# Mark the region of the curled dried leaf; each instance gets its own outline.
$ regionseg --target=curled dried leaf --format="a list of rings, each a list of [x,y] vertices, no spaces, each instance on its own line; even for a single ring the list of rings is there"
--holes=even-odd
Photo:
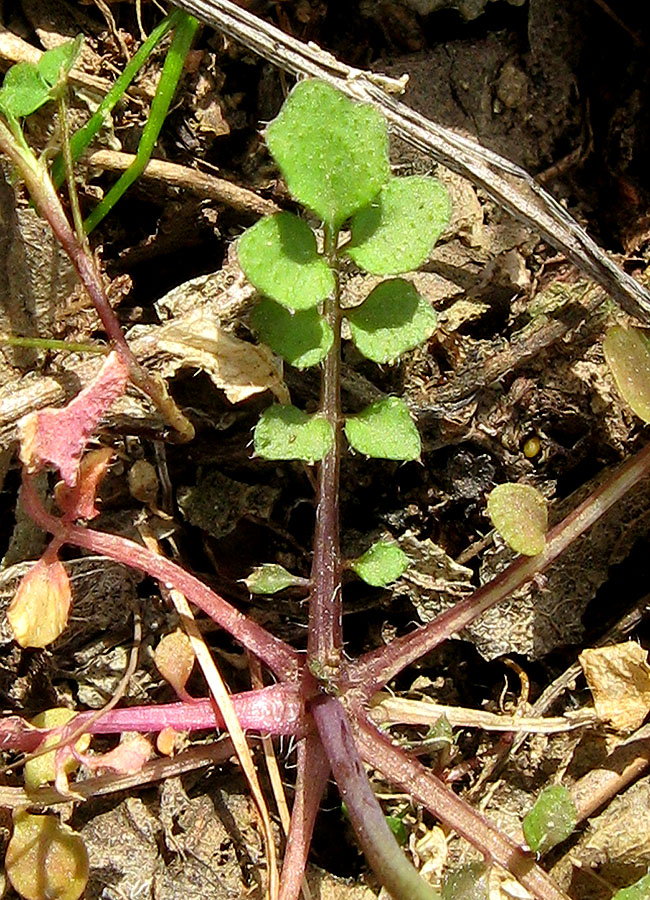
[[[69,579],[64,567],[58,559],[48,560],[41,558],[21,581],[7,612],[7,617],[16,641],[23,647],[33,647],[42,648],[50,644],[60,636],[67,624],[72,597]]]
[[[594,700],[594,706],[599,717],[617,730],[624,731],[633,731],[642,724],[650,710],[650,668],[648,664],[647,653],[640,645],[633,641],[600,648],[586,649],[580,654],[579,659]]]

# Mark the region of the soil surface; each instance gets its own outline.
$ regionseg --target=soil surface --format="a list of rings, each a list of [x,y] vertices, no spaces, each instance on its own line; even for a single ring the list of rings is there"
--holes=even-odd
[[[612,468],[644,444],[642,424],[620,398],[602,357],[602,337],[611,323],[629,320],[602,292],[474,186],[397,141],[391,153],[398,173],[433,172],[447,184],[453,201],[452,223],[414,283],[437,310],[440,326],[430,343],[383,369],[345,350],[344,405],[353,412],[383,393],[403,395],[415,415],[424,445],[421,465],[345,458],[342,475],[342,532],[345,555],[358,556],[376,536],[390,536],[410,555],[413,565],[389,591],[352,583],[345,588],[345,639],[352,657],[425,621],[498,573],[513,556],[491,529],[484,498],[495,484],[519,480],[541,489],[557,522]],[[314,41],[349,64],[395,76],[410,75],[404,102],[524,167],[552,192],[626,270],[645,283],[650,239],[650,31],[633,0],[382,0],[249,1],[241,4],[304,41]],[[198,435],[189,446],[169,444],[158,416],[134,395],[115,408],[100,437],[115,449],[117,458],[102,486],[98,528],[134,537],[145,525],[218,591],[286,640],[304,646],[306,611],[298,596],[252,600],[241,580],[264,561],[309,576],[313,488],[302,466],[251,459],[250,433],[270,393],[234,403],[200,354],[162,352],[160,330],[200,310],[240,339],[254,340],[247,318],[254,297],[242,280],[232,248],[236,237],[260,216],[249,200],[233,206],[163,177],[141,179],[91,237],[122,323],[192,419]],[[607,767],[624,742],[640,755],[648,736],[598,724],[551,734],[478,728],[470,712],[569,719],[593,709],[593,698],[577,660],[583,649],[632,640],[648,646],[646,564],[650,531],[650,483],[643,482],[541,579],[406,672],[391,686],[397,695],[459,707],[452,744],[421,744],[420,756],[513,836],[541,788],[558,781],[570,787]],[[86,802],[70,811],[70,823],[83,833],[92,862],[87,898],[261,897],[263,847],[252,801],[236,769],[226,765]],[[175,695],[156,672],[151,650],[178,623],[156,584],[107,561],[69,550],[66,565],[76,588],[73,622],[51,651],[19,651],[4,617],[0,623],[0,693],[5,711],[30,717],[50,706],[99,707],[112,695],[126,668],[137,612],[142,628],[138,665],[122,703],[171,702]],[[289,201],[261,137],[262,126],[277,114],[292,79],[207,27],[200,31],[154,157],[219,177],[284,207]],[[82,341],[103,336],[61,250],[10,180],[0,179],[0,332]],[[46,539],[19,508],[16,422],[32,408],[66,401],[86,382],[95,363],[84,356],[6,347],[0,355],[1,603],[6,606],[28,562],[39,557]],[[647,779],[584,788],[603,797],[589,820],[545,861],[573,900],[604,900],[648,871]],[[161,17],[154,3],[5,0],[0,5],[2,28],[40,50],[83,32],[83,71],[111,83],[142,39]],[[332,789],[317,826],[309,879],[319,898],[374,897],[376,890]],[[408,828],[410,851],[435,881],[443,867],[472,859],[474,853],[377,777],[377,789]],[[100,138],[103,150],[135,153],[168,44],[154,54]],[[237,645],[204,623],[209,642],[232,691],[249,687],[246,663]],[[78,168],[83,211],[89,211],[117,176],[103,163]],[[319,394],[317,373],[287,370],[283,377],[295,405],[314,406]],[[29,140],[44,150],[59,138],[49,113],[38,113],[28,124]],[[90,87],[74,88],[69,118],[81,124],[95,98]],[[351,296],[365,296],[373,281],[353,270],[344,277]],[[292,747],[279,750],[291,800]],[[496,872],[493,897],[520,896]],[[426,729],[401,728],[393,735],[420,744]],[[189,693],[206,694],[198,676]]]

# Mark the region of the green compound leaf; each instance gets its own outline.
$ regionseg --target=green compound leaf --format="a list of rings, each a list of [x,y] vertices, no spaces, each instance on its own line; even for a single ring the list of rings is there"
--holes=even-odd
[[[334,439],[333,430],[329,422],[320,415],[310,416],[294,406],[277,404],[266,409],[260,418],[254,432],[254,450],[260,456],[267,459],[301,460],[311,463],[324,457],[331,447]]]
[[[249,229],[240,237],[237,248],[240,263],[246,276],[258,290],[284,306],[294,310],[302,310],[314,307],[331,293],[335,286],[334,276],[327,264],[318,254],[315,236],[308,224],[291,213],[284,212],[261,220]]]
[[[276,564],[264,564],[255,568],[244,582],[251,594],[273,594],[293,585],[303,584],[304,580],[291,574],[287,569],[280,565]]]
[[[84,38],[80,35],[76,39],[67,42],[43,54],[37,65],[25,62],[14,65],[7,71],[0,93],[0,108],[10,117],[18,118],[27,117],[52,99],[54,89],[58,84],[61,76],[65,77],[74,64],[81,48]]]
[[[650,874],[647,874],[634,884],[626,888],[617,891],[611,900],[647,900],[650,896]]]
[[[301,369],[318,364],[328,354],[333,342],[333,333],[331,328],[318,313],[316,309],[293,312],[270,300],[264,298],[254,310],[252,316],[252,323],[261,340],[286,361],[297,368]]]
[[[385,119],[370,105],[352,103],[343,93],[321,81],[309,80],[299,83],[291,93],[277,117],[267,128],[266,138],[269,149],[284,176],[290,191],[297,200],[315,212],[327,224],[336,230],[352,215],[367,204],[390,178],[387,129]]]
[[[489,893],[488,870],[486,865],[481,862],[471,862],[446,873],[443,880],[442,891],[442,900],[488,900]]]
[[[540,794],[532,809],[523,820],[523,830],[525,839],[530,849],[537,853],[544,854],[571,835],[577,825],[577,814],[575,805],[569,792],[564,786],[554,785],[544,789]]]
[[[390,279],[379,284],[360,306],[347,310],[345,314],[349,323],[353,342],[364,356],[378,363],[390,363],[397,359],[402,353],[412,349],[430,337],[436,328],[437,321],[435,313],[429,304],[418,293],[412,283],[403,279]]]
[[[398,274],[416,269],[427,259],[432,248],[449,222],[451,210],[449,198],[445,188],[438,180],[425,176],[413,176],[404,178],[393,178],[370,203],[356,214],[351,221],[352,241],[345,250],[358,266],[370,273],[380,275]]]
[[[408,556],[397,546],[386,541],[379,541],[374,544],[361,556],[350,561],[349,566],[363,581],[372,586],[383,587],[399,578],[408,567],[410,562]]]
[[[650,339],[645,331],[635,328],[625,328],[621,326],[614,326],[608,330],[603,345],[604,354],[619,391],[632,410],[646,423],[650,422]]]
[[[532,486],[513,483],[498,485],[489,495],[487,501],[487,511],[492,523],[510,547],[519,553],[530,556],[536,555],[544,551],[548,521],[546,501],[541,493]]]
[[[370,457],[405,461],[419,459],[421,451],[421,443],[419,434],[405,402],[398,398],[390,397],[372,404],[358,414],[347,418],[344,428],[349,443],[355,450]]]

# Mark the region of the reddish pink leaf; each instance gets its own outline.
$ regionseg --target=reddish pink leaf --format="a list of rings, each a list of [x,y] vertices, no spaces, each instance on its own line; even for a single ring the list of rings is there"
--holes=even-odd
[[[55,501],[67,519],[91,519],[98,515],[98,510],[95,505],[95,499],[98,487],[108,468],[113,452],[110,447],[102,447],[87,454],[81,461],[78,474],[77,484],[71,488],[63,482],[59,482],[55,488]]]
[[[64,482],[71,487],[77,482],[79,462],[88,439],[95,430],[100,419],[115,400],[123,394],[129,377],[129,367],[118,354],[113,352],[107,358],[96,378],[64,407],[57,409],[47,408],[24,416],[20,426],[20,459],[29,472],[36,472],[49,462],[58,468]]]
[[[140,771],[145,762],[150,758],[153,749],[149,741],[143,736],[137,733],[132,733],[116,747],[107,753],[96,755],[75,753],[75,757],[87,767],[94,771],[99,769],[124,774],[131,774]]]

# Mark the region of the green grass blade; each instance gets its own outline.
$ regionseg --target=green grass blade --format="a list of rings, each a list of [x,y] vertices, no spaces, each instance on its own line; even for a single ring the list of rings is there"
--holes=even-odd
[[[186,14],[179,10],[174,10],[154,28],[149,36],[138,49],[126,65],[123,71],[88,122],[71,137],[70,148],[73,161],[79,158],[105,123],[105,119],[122,97],[137,74],[162,38],[179,23]],[[60,153],[53,163],[51,176],[57,188],[65,179],[64,157]]]
[[[157,88],[133,164],[125,171],[101,202],[86,219],[84,226],[86,234],[90,233],[109,212],[125,192],[137,179],[147,165],[174,96],[183,68],[186,57],[199,24],[196,18],[183,13],[174,32],[174,36],[165,60]]]

